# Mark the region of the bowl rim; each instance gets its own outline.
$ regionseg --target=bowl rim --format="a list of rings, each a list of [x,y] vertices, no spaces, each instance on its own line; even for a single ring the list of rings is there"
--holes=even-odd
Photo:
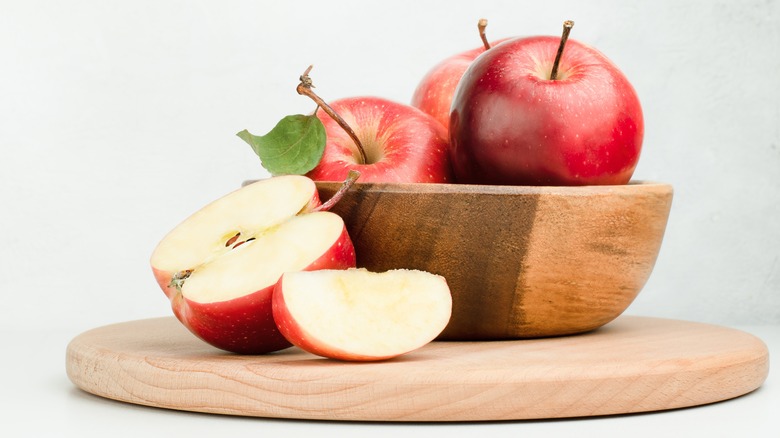
[[[518,195],[542,195],[546,194],[559,195],[582,196],[606,194],[670,193],[674,191],[671,184],[646,180],[633,180],[623,185],[552,186],[525,186],[503,185],[490,185],[447,183],[384,183],[362,182],[358,181],[354,183],[353,189],[370,192],[405,193],[444,194],[460,193],[467,194]],[[332,188],[340,186],[341,182],[329,181],[315,181],[316,185]]]
[[[445,193],[500,194],[557,194],[582,195],[612,193],[662,192],[673,192],[672,184],[648,180],[631,180],[627,184],[617,185],[551,186],[503,185],[493,185],[450,183],[394,183],[360,182],[359,180],[354,183],[353,188],[359,188],[363,191],[369,191],[403,193],[426,193],[430,194]],[[341,185],[342,181],[314,181],[317,186],[324,186],[337,187]],[[245,179],[240,186],[245,186],[263,179]]]

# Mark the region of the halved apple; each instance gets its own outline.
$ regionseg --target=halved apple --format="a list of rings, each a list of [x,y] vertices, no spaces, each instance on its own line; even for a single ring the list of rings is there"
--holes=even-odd
[[[279,176],[249,184],[209,204],[185,220],[161,240],[151,257],[151,266],[157,282],[171,301],[174,314],[194,334],[217,348],[241,354],[261,354],[286,348],[290,345],[277,329],[272,316],[271,297],[275,285],[284,272],[319,269],[345,269],[355,266],[355,252],[342,219],[337,214],[316,210],[321,204],[314,182],[305,176]]]
[[[285,273],[276,286],[273,296],[273,313],[279,330],[291,343],[308,352],[328,358],[353,361],[368,361],[392,358],[422,347],[441,333],[450,319],[452,303],[450,291],[444,277],[422,271],[401,269],[378,273],[370,272],[364,269],[350,269]]]

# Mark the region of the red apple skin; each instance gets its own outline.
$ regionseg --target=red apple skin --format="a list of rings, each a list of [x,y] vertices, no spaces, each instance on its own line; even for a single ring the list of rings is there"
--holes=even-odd
[[[598,185],[625,184],[630,180],[639,158],[644,132],[642,109],[634,88],[616,66],[597,50],[575,40],[568,40],[559,67],[559,79],[554,81],[548,79],[560,41],[557,37],[540,36],[512,39],[494,47],[472,63],[459,84],[453,101],[450,119],[450,136],[453,167],[457,183],[513,185]]]
[[[449,57],[433,67],[422,79],[415,90],[411,100],[411,105],[434,117],[438,121],[447,129],[449,129],[450,109],[456,87],[461,78],[474,59],[486,51],[485,46],[477,48]],[[491,48],[507,39],[501,39],[490,43]]]
[[[376,97],[355,97],[337,100],[329,104],[350,126],[363,144],[369,163],[360,165],[358,151],[352,139],[341,127],[322,110],[318,110],[317,116],[325,126],[327,141],[321,162],[307,176],[316,181],[343,181],[350,169],[360,171],[360,182],[431,183],[448,183],[453,181],[449,152],[447,132],[434,118],[411,106]]]
[[[174,314],[181,323],[200,339],[220,349],[239,354],[262,354],[285,349],[292,345],[279,331],[273,317],[272,298],[275,284],[244,296],[231,300],[212,303],[200,303],[189,300],[176,288],[170,286],[171,273],[152,268],[156,280],[170,300]],[[356,258],[353,244],[345,227],[338,239],[328,251],[303,270],[338,269],[347,269],[356,267]]]

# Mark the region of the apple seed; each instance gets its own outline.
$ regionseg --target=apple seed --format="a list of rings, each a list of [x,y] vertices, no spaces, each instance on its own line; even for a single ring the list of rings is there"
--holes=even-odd
[[[241,245],[245,243],[251,242],[251,241],[255,240],[255,237],[253,237],[246,240],[242,241],[241,241],[235,244],[232,248],[233,249],[235,249]]]
[[[225,244],[225,247],[228,247],[234,244],[238,238],[241,234],[240,232],[237,232],[234,236],[227,240]]]

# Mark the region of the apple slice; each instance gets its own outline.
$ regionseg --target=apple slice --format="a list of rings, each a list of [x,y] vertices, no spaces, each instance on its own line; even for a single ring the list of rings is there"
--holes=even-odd
[[[444,277],[422,271],[401,269],[378,273],[362,269],[328,270],[285,273],[276,286],[273,297],[273,314],[280,331],[291,343],[308,352],[328,358],[353,361],[371,361],[392,358],[419,348],[431,341],[443,331],[451,316],[452,299],[449,288]]]
[[[355,252],[342,219],[336,214],[323,211],[314,181],[304,176],[279,176],[247,185],[209,204],[188,218],[164,237],[152,254],[150,263],[157,282],[171,301],[174,314],[194,334],[215,347],[236,353],[257,354],[279,350],[291,346],[278,331],[273,320],[271,302],[274,286],[284,272],[312,269],[344,269],[355,266]]]

